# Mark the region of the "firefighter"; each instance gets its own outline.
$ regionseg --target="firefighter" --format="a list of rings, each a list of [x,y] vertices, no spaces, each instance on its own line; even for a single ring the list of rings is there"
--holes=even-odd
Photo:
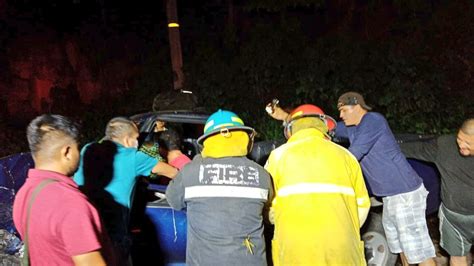
[[[336,126],[335,120],[328,116],[317,106],[306,104],[298,107],[290,113],[285,124],[285,135],[288,139],[287,143],[272,151],[265,167],[272,176],[276,195],[272,205],[272,210],[275,227],[274,237],[272,243],[273,265],[365,265],[364,246],[361,240],[359,229],[366,219],[370,206],[370,201],[359,163],[348,150],[332,142],[328,133]]]
[[[210,116],[205,124],[204,133],[197,141],[203,145],[202,155],[198,155],[179,172],[175,179],[171,181],[166,191],[166,197],[172,208],[180,210],[187,209],[187,233],[186,264],[191,265],[267,265],[263,232],[263,213],[265,208],[271,201],[273,193],[271,178],[264,168],[245,157],[251,149],[255,132],[252,128],[245,126],[243,122],[235,113],[224,110],[220,110]]]

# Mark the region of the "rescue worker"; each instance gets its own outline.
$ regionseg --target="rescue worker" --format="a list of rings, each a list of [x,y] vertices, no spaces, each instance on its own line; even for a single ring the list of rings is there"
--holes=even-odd
[[[389,248],[392,253],[399,253],[403,265],[415,264],[426,265],[434,265],[435,249],[429,234],[425,215],[426,203],[428,192],[423,185],[422,180],[413,169],[401,152],[386,119],[379,113],[370,111],[371,107],[366,104],[363,96],[356,92],[346,92],[339,97],[337,106],[340,113],[340,117],[343,121],[338,123],[334,133],[334,137],[341,140],[345,139],[349,141],[348,149],[360,163],[367,182],[373,194],[379,197],[383,197],[383,216],[382,221]],[[272,102],[266,106],[268,112],[273,118],[286,121],[288,114]]]
[[[370,206],[370,202],[360,166],[355,157],[346,149],[332,142],[327,132],[336,126],[335,120],[328,116],[317,106],[306,104],[298,107],[289,114],[285,128],[285,135],[288,139],[287,143],[272,151],[265,167],[272,176],[274,184],[276,197],[273,201],[272,210],[275,229],[272,246],[273,265],[365,265],[364,248],[359,231],[367,216]]]
[[[208,118],[204,130],[204,134],[198,139],[198,143],[203,145],[202,155],[196,155],[192,161],[186,165],[170,183],[166,191],[166,197],[171,207],[178,210],[187,209],[187,233],[186,264],[191,265],[267,265],[263,229],[263,215],[264,209],[271,201],[273,194],[273,190],[270,176],[263,167],[245,157],[252,146],[255,132],[252,128],[245,126],[243,122],[235,113],[224,110],[219,110]]]

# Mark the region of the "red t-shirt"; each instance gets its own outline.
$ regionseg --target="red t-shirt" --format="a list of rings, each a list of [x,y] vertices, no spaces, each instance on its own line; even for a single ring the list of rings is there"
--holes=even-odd
[[[181,155],[174,159],[170,162],[168,163],[172,166],[178,169],[179,170],[181,170],[185,165],[191,161],[185,154],[181,154]]]
[[[105,237],[102,225],[97,211],[88,201],[85,195],[80,192],[76,184],[71,178],[55,172],[35,169],[30,169],[25,184],[21,187],[16,196],[13,207],[13,218],[15,225],[21,236],[24,240],[25,232],[27,207],[31,194],[41,181],[50,178],[58,181],[47,185],[39,192],[31,208],[28,237],[29,237],[29,253],[31,265],[73,265],[72,256],[83,254],[101,249]]]

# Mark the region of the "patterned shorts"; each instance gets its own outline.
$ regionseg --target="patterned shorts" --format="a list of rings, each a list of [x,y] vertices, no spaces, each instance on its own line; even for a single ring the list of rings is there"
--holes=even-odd
[[[430,258],[435,257],[435,249],[429,234],[425,216],[426,202],[428,192],[422,184],[419,188],[413,191],[383,198],[383,215],[382,222],[391,253],[398,253],[403,252],[410,264],[415,264],[420,263]]]

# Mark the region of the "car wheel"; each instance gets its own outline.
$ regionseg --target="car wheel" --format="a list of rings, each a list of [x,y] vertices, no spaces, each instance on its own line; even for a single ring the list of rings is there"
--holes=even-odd
[[[382,218],[381,214],[377,213],[371,212],[365,225],[364,226],[364,232],[362,236],[362,240],[364,241],[365,253],[366,261],[369,266],[392,266],[396,264],[398,254],[392,254],[389,250],[387,241],[384,232],[382,222]]]

